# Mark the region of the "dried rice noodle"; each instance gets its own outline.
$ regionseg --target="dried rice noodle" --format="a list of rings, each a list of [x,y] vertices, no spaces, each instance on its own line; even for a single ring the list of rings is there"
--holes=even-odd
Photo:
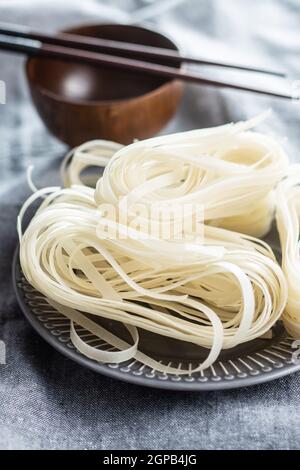
[[[283,150],[273,139],[250,130],[261,118],[250,121],[149,139],[124,147],[110,142],[96,141],[85,144],[68,155],[63,166],[65,189],[50,188],[36,192],[24,205],[19,216],[20,259],[23,272],[30,284],[46,296],[49,303],[71,320],[71,339],[78,350],[94,360],[115,363],[134,358],[156,370],[176,374],[185,374],[193,371],[165,365],[139,351],[139,329],[207,348],[208,356],[194,371],[206,369],[218,358],[220,351],[264,335],[282,315],[287,299],[287,286],[285,278],[269,246],[255,237],[263,236],[269,230],[274,211],[274,188],[287,172],[288,160]],[[155,204],[189,205],[192,212],[194,205],[199,204],[204,208],[203,241],[195,241],[194,228],[177,239],[165,240],[159,237],[138,237],[129,214],[127,227],[122,222],[126,210],[140,201],[150,210],[139,219],[150,224],[155,218],[150,209]],[[124,341],[97,324],[97,317],[118,321],[125,325],[132,341]],[[77,324],[115,347],[119,351],[104,351],[87,344],[76,331]],[[89,165],[104,167],[103,177],[99,177],[95,190],[82,184],[81,171]],[[48,193],[23,235],[21,229],[22,219],[29,204]],[[118,210],[119,219],[115,220],[103,212],[103,204],[110,204]],[[118,233],[126,233],[126,237],[107,237],[107,229],[117,229]]]
[[[288,299],[286,308],[283,316],[283,320],[286,328],[289,333],[296,338],[300,338],[300,270],[299,239],[300,229],[299,225],[300,211],[300,165],[294,165],[290,167],[289,176],[279,184],[276,194],[276,217],[277,227],[280,237],[282,256],[282,268],[286,277],[288,285]]]

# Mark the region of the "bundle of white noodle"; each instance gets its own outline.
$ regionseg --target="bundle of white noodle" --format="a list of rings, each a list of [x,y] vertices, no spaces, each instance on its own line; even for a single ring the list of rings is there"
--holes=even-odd
[[[277,195],[276,221],[281,243],[282,259],[282,268],[286,277],[288,285],[288,299],[286,308],[283,317],[284,324],[288,332],[296,338],[300,339],[300,267],[299,244],[299,236],[300,230],[299,226],[300,208],[300,165],[294,165],[290,167],[289,176],[279,184],[276,195]]]
[[[264,335],[282,315],[287,299],[286,280],[268,245],[252,236],[262,236],[269,230],[274,210],[274,188],[287,172],[288,160],[282,149],[273,139],[249,130],[257,121],[252,120],[215,128],[192,131],[138,142],[124,148],[111,142],[95,141],[81,146],[68,156],[63,167],[65,189],[49,188],[35,194],[26,202],[20,214],[19,229],[21,243],[20,258],[22,269],[29,283],[46,296],[49,302],[71,321],[71,338],[75,346],[86,356],[99,361],[115,363],[134,358],[154,369],[168,373],[183,374],[192,372],[155,361],[139,350],[139,329],[207,348],[209,356],[193,371],[206,369],[217,359],[220,351]],[[178,212],[172,210],[168,220],[151,209],[164,206],[189,209],[183,218],[191,217],[200,205],[203,209],[203,224],[188,226],[188,230],[177,224]],[[98,325],[97,317],[112,319],[124,324],[133,338],[130,344],[113,335]],[[119,350],[104,351],[85,343],[75,330],[78,324]],[[89,165],[106,167],[94,190],[84,185],[79,173]],[[49,193],[32,219],[25,233],[21,235],[21,221],[26,208],[41,194]],[[149,237],[145,232],[159,220],[159,231]],[[174,237],[167,239],[162,236],[169,223]],[[138,218],[134,207],[140,205]],[[200,225],[202,238],[197,237]]]

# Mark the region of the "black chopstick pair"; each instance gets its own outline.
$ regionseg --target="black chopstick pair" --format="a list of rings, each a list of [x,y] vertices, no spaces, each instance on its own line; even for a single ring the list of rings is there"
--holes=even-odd
[[[170,66],[147,62],[148,58],[160,60],[164,59],[175,64],[179,65],[183,62],[195,64],[218,66],[285,77],[284,73],[280,71],[274,71],[239,65],[215,62],[191,57],[182,56],[177,52],[172,50],[104,39],[94,38],[66,33],[60,33],[53,35],[32,31],[28,28],[23,26],[0,23],[0,49],[8,51],[67,60],[130,70],[143,73],[219,87],[231,88],[258,93],[281,98],[292,98],[291,95],[262,88],[231,83],[226,81],[209,79],[198,74]],[[121,53],[127,55],[120,57],[106,52]]]

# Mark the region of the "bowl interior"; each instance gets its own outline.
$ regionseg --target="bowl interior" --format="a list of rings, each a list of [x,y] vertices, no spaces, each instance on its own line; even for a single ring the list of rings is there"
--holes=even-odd
[[[33,58],[28,61],[27,70],[30,81],[44,90],[56,95],[61,99],[81,101],[102,101],[121,100],[136,97],[152,91],[170,80],[153,76],[130,71],[95,66],[43,58]],[[176,46],[166,37],[156,32],[139,27],[123,25],[104,25],[91,25],[68,29],[64,32],[100,38],[117,40],[176,50]],[[161,64],[175,66],[163,58]]]

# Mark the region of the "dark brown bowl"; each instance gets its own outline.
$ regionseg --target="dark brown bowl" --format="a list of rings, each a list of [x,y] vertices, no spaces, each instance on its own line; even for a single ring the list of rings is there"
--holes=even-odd
[[[76,146],[86,141],[99,138],[116,141],[125,144],[132,142],[134,138],[142,139],[153,136],[166,124],[175,112],[182,93],[182,84],[177,81],[129,71],[113,69],[51,59],[39,58],[29,58],[26,64],[26,71],[31,94],[34,103],[40,116],[51,133],[64,142],[71,146]],[[69,29],[64,32],[108,39],[112,39],[178,50],[175,44],[163,35],[153,31],[136,26],[99,24],[97,25],[87,25]],[[164,61],[164,65],[173,65]]]

